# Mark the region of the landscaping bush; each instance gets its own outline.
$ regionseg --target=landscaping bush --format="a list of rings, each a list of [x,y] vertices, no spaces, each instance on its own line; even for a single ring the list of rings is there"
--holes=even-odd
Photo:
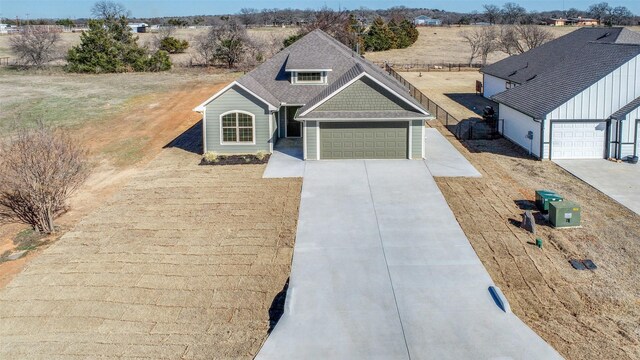
[[[70,49],[67,55],[67,71],[83,73],[104,73],[158,71],[170,70],[171,62],[166,52],[161,50],[152,54],[145,48],[140,47],[137,43],[137,37],[132,36],[124,16],[117,19],[95,20],[89,21],[89,30],[81,35],[81,43]]]
[[[0,149],[0,222],[17,222],[31,225],[36,232],[49,234],[55,232],[54,219],[66,210],[66,201],[71,195],[84,181],[89,173],[84,150],[65,133],[59,130],[53,130],[42,126],[35,129],[20,130],[15,136],[4,141]]]
[[[259,151],[259,152],[255,154],[239,155],[219,155],[213,152],[209,152],[205,153],[199,165],[233,165],[256,164],[262,164],[267,163],[271,155],[263,151]]]
[[[189,46],[189,42],[185,40],[180,40],[172,36],[168,36],[160,40],[160,47],[159,45],[160,50],[166,51],[168,54],[184,53]]]

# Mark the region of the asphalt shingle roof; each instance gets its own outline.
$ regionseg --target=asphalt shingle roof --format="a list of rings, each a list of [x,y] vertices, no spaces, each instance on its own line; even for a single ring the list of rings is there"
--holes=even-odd
[[[336,88],[338,81],[343,81],[345,74],[349,73],[348,77],[356,73],[366,72],[370,76],[394,91],[426,113],[421,104],[410,95],[408,90],[395,79],[384,72],[384,70],[360,56],[344,45],[321,30],[314,30],[236,81],[242,85],[273,105],[305,105],[322,93],[327,95],[328,88]],[[332,69],[328,74],[327,85],[292,85],[287,70],[297,67],[309,69],[313,68]]]
[[[632,111],[640,107],[640,97],[638,97],[632,101],[611,115],[611,118],[618,120],[623,118]]]
[[[547,71],[542,72],[533,79],[523,84],[493,96],[492,99],[538,119],[543,118],[550,112],[636,56],[640,55],[640,44],[628,44],[593,42],[589,42],[577,49],[567,58],[549,67]]]
[[[492,76],[522,84],[548,71],[567,59],[576,59],[576,53],[580,52],[589,42],[610,43],[640,43],[640,39],[636,38],[639,34],[620,27],[618,28],[582,28],[519,55],[510,57],[482,68],[481,72]]]

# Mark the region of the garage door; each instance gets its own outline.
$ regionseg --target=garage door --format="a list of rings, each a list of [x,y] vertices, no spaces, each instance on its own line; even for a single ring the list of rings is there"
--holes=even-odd
[[[408,122],[321,122],[320,127],[320,159],[407,159]]]
[[[551,159],[600,159],[604,158],[605,148],[606,126],[606,122],[594,123],[552,123]]]

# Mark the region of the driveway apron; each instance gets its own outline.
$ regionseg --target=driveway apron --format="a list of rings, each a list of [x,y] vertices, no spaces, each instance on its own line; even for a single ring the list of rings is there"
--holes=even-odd
[[[561,356],[514,315],[499,308],[488,290],[494,284],[473,250],[423,161],[352,160],[310,162],[306,164],[291,278],[284,314],[258,355],[257,359],[373,359],[428,359],[505,358],[552,359]]]

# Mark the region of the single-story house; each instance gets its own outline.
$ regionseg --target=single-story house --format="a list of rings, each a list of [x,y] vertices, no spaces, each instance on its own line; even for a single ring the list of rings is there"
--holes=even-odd
[[[417,26],[441,26],[442,24],[442,20],[429,17],[425,15],[421,15],[414,18],[414,24]]]
[[[577,17],[573,17],[575,18],[571,18],[567,19],[566,23],[567,25],[582,26],[598,26],[600,23],[598,19],[589,18]]]
[[[148,24],[144,23],[128,23],[127,25],[130,29],[130,31],[137,33],[146,33],[149,26]]]
[[[640,33],[623,28],[582,28],[517,56],[513,56],[483,68],[484,96],[499,103],[499,131],[506,137],[540,159],[622,158],[639,153],[640,141],[637,135],[640,100]]]
[[[551,19],[547,19],[546,22],[548,25],[557,26],[565,26],[567,23],[567,19],[561,18],[549,18]]]
[[[277,140],[285,138],[302,139],[301,144],[305,160],[335,159],[379,159],[383,158],[420,159],[424,158],[424,121],[433,117],[409,94],[407,89],[381,69],[322,31],[315,30],[281,51],[273,57],[219,91],[193,110],[203,114],[203,134],[204,152],[215,152],[219,154],[249,154],[261,151],[271,153]]]

